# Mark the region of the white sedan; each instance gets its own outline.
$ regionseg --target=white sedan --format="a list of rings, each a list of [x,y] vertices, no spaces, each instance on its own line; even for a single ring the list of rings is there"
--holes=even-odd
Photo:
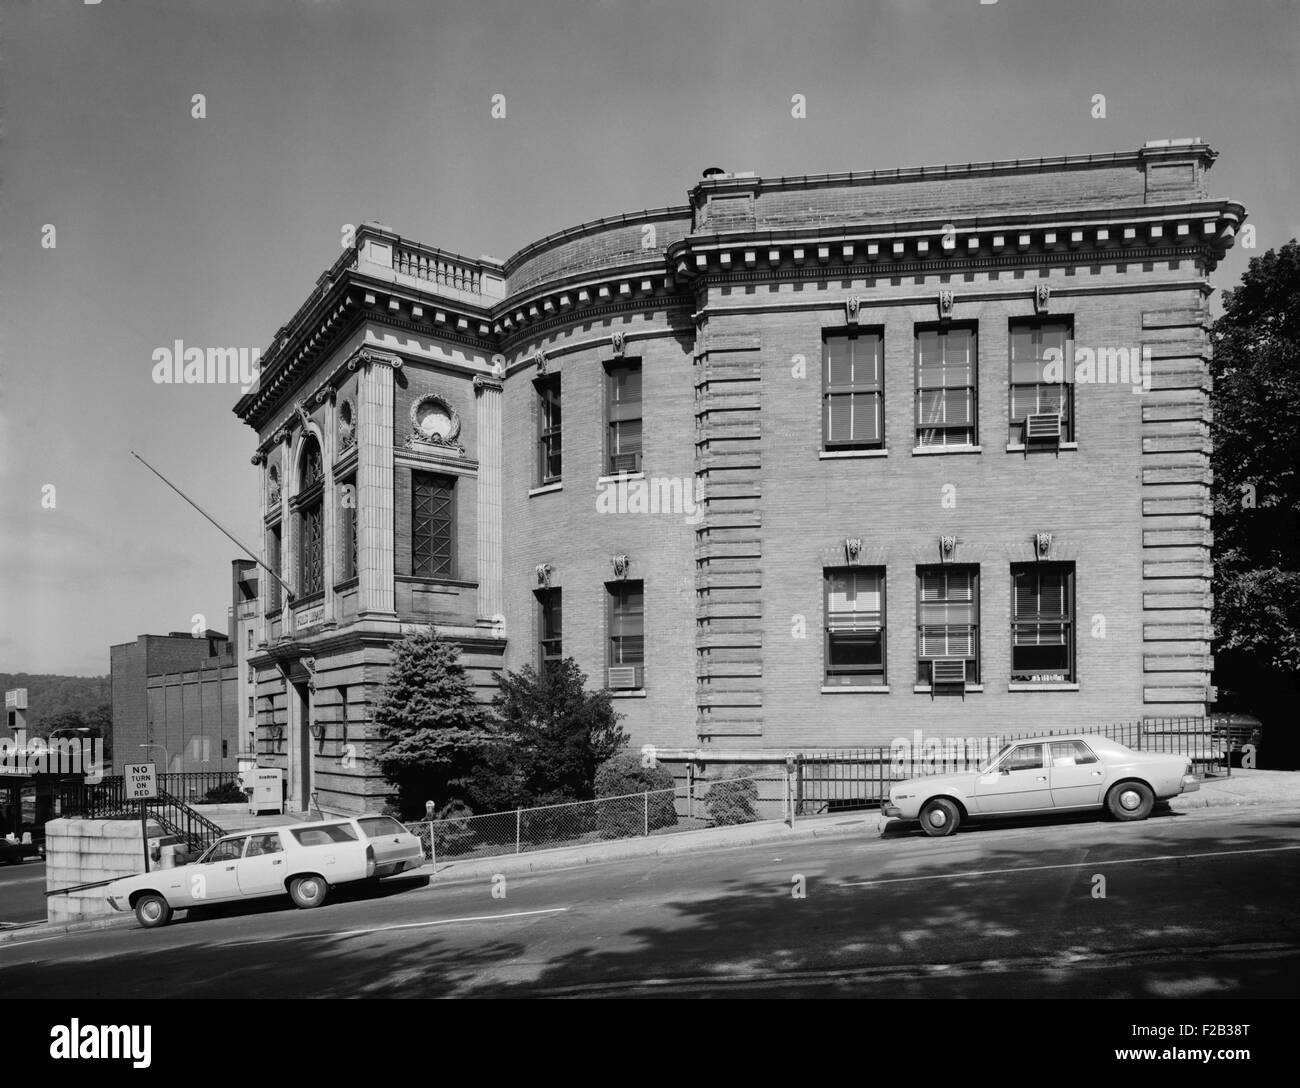
[[[1030,737],[1007,745],[978,771],[909,779],[892,786],[882,817],[918,821],[929,836],[949,836],[968,818],[1077,811],[1104,808],[1117,820],[1145,820],[1156,803],[1200,788],[1188,756],[1135,751],[1100,735]]]
[[[424,862],[421,841],[389,816],[362,816],[258,829],[222,837],[193,863],[118,879],[106,888],[107,899],[115,911],[133,910],[142,927],[151,928],[167,924],[175,911],[248,899],[288,894],[296,906],[305,909],[321,906],[333,885],[379,878],[420,867]]]

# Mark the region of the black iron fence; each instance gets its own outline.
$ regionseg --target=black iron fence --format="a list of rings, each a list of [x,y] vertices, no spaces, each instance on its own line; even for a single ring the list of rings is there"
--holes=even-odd
[[[65,817],[74,816],[85,818],[138,818],[140,801],[127,799],[123,776],[107,776],[98,783],[74,783],[59,788],[58,814]],[[184,777],[177,775],[160,775],[159,797],[144,801],[146,813],[169,834],[182,838],[191,853],[200,852],[225,833],[221,827],[193,808],[183,799],[172,794],[161,785],[163,780]]]
[[[61,786],[58,795],[58,815],[93,817],[118,814],[127,802],[123,776],[109,775],[96,782],[67,783]],[[228,787],[238,787],[239,779],[237,770],[216,772],[189,772],[161,773],[157,775],[159,792],[187,804],[203,803],[209,796]]]
[[[238,788],[239,782],[239,773],[235,769],[229,771],[160,773],[157,777],[160,790],[191,803],[202,803],[210,795],[231,786]]]

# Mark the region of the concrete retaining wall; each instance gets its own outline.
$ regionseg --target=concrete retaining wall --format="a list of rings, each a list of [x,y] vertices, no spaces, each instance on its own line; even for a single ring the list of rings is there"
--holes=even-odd
[[[46,823],[46,869],[47,891],[132,875],[144,871],[140,821],[133,819],[118,820],[65,818]],[[99,887],[47,896],[47,922],[54,923],[81,921],[114,913],[107,902],[103,887]],[[151,840],[164,838],[164,831],[151,821],[148,831]]]

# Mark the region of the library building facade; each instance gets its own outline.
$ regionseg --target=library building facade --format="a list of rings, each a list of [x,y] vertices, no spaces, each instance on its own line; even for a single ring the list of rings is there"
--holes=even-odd
[[[265,562],[283,581],[262,577],[250,668],[260,763],[286,769],[292,805],[348,813],[381,807],[386,794],[373,715],[397,639],[428,624],[455,640],[482,699],[490,700],[498,672],[572,656],[594,687],[609,687],[634,745],[677,751],[819,750],[889,743],[898,736],[971,737],[1205,713],[1210,675],[1209,278],[1246,216],[1240,203],[1207,195],[1214,153],[1203,141],[1173,139],[1121,153],[776,178],[708,169],[683,204],[596,220],[540,239],[505,260],[466,258],[367,223],[264,353],[259,381],[234,409],[257,434]]]

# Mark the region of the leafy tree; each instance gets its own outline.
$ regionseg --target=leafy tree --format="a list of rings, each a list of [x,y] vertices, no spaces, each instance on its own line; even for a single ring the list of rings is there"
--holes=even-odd
[[[51,720],[69,711],[77,711],[88,720],[91,710],[111,699],[110,677],[78,677],[54,674],[0,673],[0,690],[23,688],[28,689],[29,707],[26,716],[30,736],[48,736]]]
[[[92,735],[102,741],[104,760],[111,762],[112,758],[113,725],[111,703],[102,703],[91,710],[86,716],[86,724],[92,731]]]
[[[618,725],[620,716],[614,709],[609,691],[587,691],[587,677],[570,657],[539,670],[527,665],[519,673],[502,672],[493,706],[502,732],[510,737],[517,769],[520,805],[540,805],[593,798],[596,768],[627,743],[628,737]]]
[[[404,818],[412,819],[424,815],[426,800],[433,800],[438,808],[471,803],[474,797],[474,776],[500,738],[490,729],[484,707],[475,700],[473,689],[460,658],[457,644],[426,628],[396,643],[390,672],[374,713],[380,738],[388,743],[380,762],[382,772],[396,788],[396,803]]]
[[[1219,650],[1249,661],[1253,666],[1293,674],[1300,672],[1300,567],[1295,546],[1300,522],[1300,248],[1293,239],[1280,249],[1252,259],[1239,287],[1224,295],[1224,311],[1212,330],[1214,521],[1214,618]]]

